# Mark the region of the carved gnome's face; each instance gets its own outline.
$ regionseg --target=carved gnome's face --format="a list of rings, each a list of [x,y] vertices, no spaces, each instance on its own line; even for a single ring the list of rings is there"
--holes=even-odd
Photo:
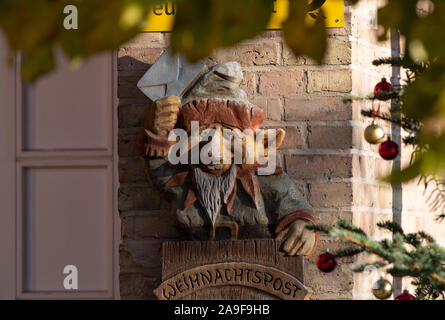
[[[284,130],[280,129],[276,130],[272,129],[266,130],[259,128],[263,118],[263,111],[255,106],[244,103],[236,102],[200,100],[190,102],[180,109],[177,127],[185,129],[187,133],[187,141],[182,133],[178,138],[178,148],[173,147],[170,151],[169,159],[172,159],[173,155],[183,159],[187,158],[188,163],[198,165],[203,171],[216,176],[220,176],[228,171],[234,164],[242,167],[250,165],[266,164],[272,157],[276,157],[275,151],[283,141],[285,134]],[[204,105],[205,113],[199,111]]]
[[[253,130],[251,115],[255,107],[249,104],[218,100],[202,100],[191,102],[181,108],[178,119],[177,128],[172,131],[178,133],[178,141],[170,149],[168,158],[171,164],[186,160],[188,164],[186,172],[177,175],[177,181],[173,177],[174,184],[182,185],[188,175],[194,189],[189,189],[184,206],[185,208],[190,204],[187,200],[193,201],[197,199],[214,224],[222,205],[226,204],[229,213],[236,191],[236,182],[238,178],[256,206],[258,193],[257,186],[256,174],[261,164],[268,168],[268,161],[272,160],[271,174],[276,171],[276,159],[275,147],[280,145],[285,135],[284,130],[278,130],[278,136],[274,130]],[[234,117],[227,117],[235,110],[242,111],[251,116],[244,120],[244,124],[250,127],[243,127],[243,116]],[[200,122],[202,115],[207,116],[212,115],[210,121]],[[200,113],[199,109],[204,106],[207,113]],[[187,116],[192,116],[194,120],[183,119]],[[262,111],[255,110],[262,116]],[[265,160],[262,164],[261,159]]]
[[[234,138],[237,134],[237,138],[241,137],[241,133],[239,130],[235,131],[234,128],[221,124],[215,123],[201,125],[199,129],[201,137],[205,139],[207,142],[203,141],[199,142],[200,160],[199,166],[205,171],[214,175],[219,176],[228,171],[232,165],[234,159],[235,149]]]

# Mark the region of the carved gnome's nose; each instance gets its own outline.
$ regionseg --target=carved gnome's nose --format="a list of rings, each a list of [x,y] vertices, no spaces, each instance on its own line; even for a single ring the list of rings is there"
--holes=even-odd
[[[208,140],[210,140],[203,147],[201,150],[201,161],[205,164],[213,164],[218,165],[223,163],[223,144],[224,144],[220,130],[216,129],[213,133]]]

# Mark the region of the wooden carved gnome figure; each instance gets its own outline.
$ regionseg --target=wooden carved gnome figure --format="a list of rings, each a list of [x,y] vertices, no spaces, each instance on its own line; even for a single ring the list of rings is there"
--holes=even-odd
[[[289,255],[310,255],[317,242],[317,234],[305,228],[307,224],[317,221],[314,212],[288,175],[277,166],[275,150],[279,147],[285,136],[284,130],[264,130],[260,128],[264,118],[263,110],[249,102],[245,93],[239,86],[244,75],[238,62],[222,63],[206,70],[204,63],[190,64],[182,57],[171,57],[168,49],[138,83],[138,87],[153,101],[149,109],[144,126],[141,130],[138,141],[138,148],[144,160],[150,180],[174,202],[177,220],[193,239],[218,239],[216,230],[221,227],[230,228],[232,239],[261,238],[275,238],[283,240],[282,250]]]

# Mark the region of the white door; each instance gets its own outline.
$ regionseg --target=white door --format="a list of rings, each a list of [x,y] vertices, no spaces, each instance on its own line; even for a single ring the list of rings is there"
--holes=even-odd
[[[51,298],[117,298],[118,250],[120,235],[117,207],[116,141],[114,133],[117,127],[116,78],[116,59],[114,53],[107,53],[87,61],[76,71],[72,71],[62,55],[58,56],[56,71],[40,79],[35,84],[29,85],[20,80],[20,56],[10,67],[5,63],[7,52],[4,38],[0,38],[0,207],[0,298],[14,299]]]

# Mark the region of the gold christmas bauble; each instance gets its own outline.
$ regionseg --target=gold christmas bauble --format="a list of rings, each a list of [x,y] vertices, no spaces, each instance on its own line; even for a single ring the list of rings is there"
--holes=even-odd
[[[383,278],[381,278],[376,282],[374,284],[372,290],[372,292],[376,298],[383,300],[388,298],[392,295],[393,287],[392,289],[392,284],[387,280]]]
[[[373,121],[372,124],[365,128],[364,135],[366,141],[371,144],[378,144],[384,141],[385,137],[385,133],[383,129],[383,128],[378,125],[377,125],[375,121]]]

